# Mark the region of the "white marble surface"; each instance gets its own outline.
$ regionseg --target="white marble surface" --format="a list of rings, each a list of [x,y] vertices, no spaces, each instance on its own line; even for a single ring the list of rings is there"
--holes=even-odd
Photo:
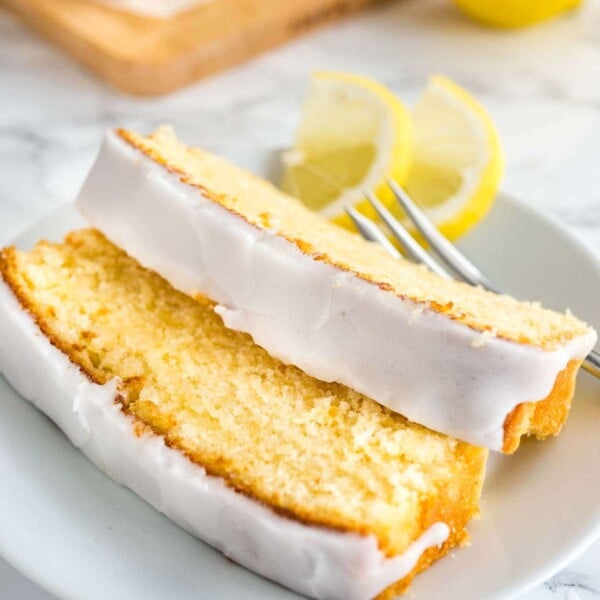
[[[165,98],[138,100],[108,89],[55,50],[44,44],[4,13],[0,13],[0,244],[6,241],[33,220],[74,197],[106,126],[125,125],[146,130],[164,121],[172,122],[184,138],[214,149],[235,154],[235,145],[268,147],[286,145],[291,138],[307,76],[315,68],[347,69],[375,76],[411,102],[431,72],[441,72],[470,88],[490,110],[503,136],[507,165],[504,188],[558,217],[600,253],[600,0],[588,0],[580,12],[535,28],[514,33],[481,29],[462,19],[445,0],[406,0],[390,3],[305,38],[236,69]],[[600,598],[600,542],[596,543],[571,565],[522,597],[528,600],[591,600]],[[0,598],[34,600],[50,598],[0,560]]]

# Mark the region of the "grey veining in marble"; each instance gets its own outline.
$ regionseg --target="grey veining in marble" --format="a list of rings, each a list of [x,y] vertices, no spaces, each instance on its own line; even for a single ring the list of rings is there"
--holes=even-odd
[[[440,72],[469,87],[489,109],[502,135],[507,164],[504,188],[558,218],[600,253],[600,0],[587,0],[581,11],[531,29],[515,32],[495,31],[475,26],[456,13],[449,0],[408,0],[391,2],[302,39],[237,68],[169,96],[155,99],[132,99],[108,88],[0,11],[0,243],[5,242],[34,219],[73,199],[97,148],[103,129],[119,124],[145,130],[169,120],[186,140],[235,156],[236,146],[283,147],[291,140],[308,74],[314,69],[345,69],[374,76],[412,102],[431,73]],[[600,541],[573,563],[522,597],[528,600],[600,600]],[[0,598],[46,599],[50,596],[31,585],[0,560]]]

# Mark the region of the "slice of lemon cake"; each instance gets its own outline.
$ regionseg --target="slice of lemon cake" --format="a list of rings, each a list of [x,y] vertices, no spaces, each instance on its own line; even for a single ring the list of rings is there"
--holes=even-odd
[[[465,523],[477,512],[487,451],[427,430],[341,384],[321,382],[270,356],[245,334],[226,328],[207,300],[201,303],[173,289],[164,279],[145,269],[93,229],[71,233],[63,244],[40,243],[29,254],[8,247],[0,256],[0,368],[17,390],[50,416],[96,465],[181,525],[243,565],[304,594],[318,598],[361,599],[403,591],[415,573],[466,539]]]
[[[341,382],[418,423],[460,439],[505,452],[514,452],[525,433],[541,438],[558,433],[568,416],[577,370],[596,339],[595,331],[577,318],[437,276],[422,266],[391,258],[379,247],[322,219],[267,182],[212,155],[180,143],[168,127],[148,137],[121,130],[109,134],[79,196],[78,207],[91,224],[145,266],[156,271],[178,289],[190,295],[205,294],[218,304],[216,309],[228,327],[248,333],[272,355],[322,380]]]

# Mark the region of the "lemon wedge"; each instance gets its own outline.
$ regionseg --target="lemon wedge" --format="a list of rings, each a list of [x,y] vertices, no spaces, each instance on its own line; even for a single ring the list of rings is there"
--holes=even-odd
[[[466,232],[488,212],[493,203],[503,171],[503,156],[500,141],[494,125],[486,111],[471,95],[458,85],[441,76],[433,76],[411,112],[414,130],[414,145],[411,169],[403,187],[415,202],[425,209],[428,216],[447,237],[454,239]],[[402,219],[399,209],[392,207],[393,212]]]
[[[467,15],[487,25],[508,28],[527,26],[550,18],[579,6],[583,0],[455,0],[455,4]]]
[[[369,212],[364,199],[364,189],[374,190],[384,196],[390,192],[385,190],[386,178],[392,177],[401,184],[405,182],[411,163],[413,137],[410,113],[395,95],[382,85],[366,77],[336,72],[318,72],[313,75],[301,118],[294,147],[282,156],[284,170],[282,188],[290,194],[299,198],[310,208],[341,224],[351,226],[342,210],[347,202]]]
[[[399,99],[386,88],[368,78],[341,73],[319,72],[312,79],[294,147],[283,155],[284,174],[281,187],[310,208],[339,224],[355,229],[344,211],[345,204],[351,204],[370,217],[374,212],[364,197],[365,190],[374,190],[378,197],[401,220],[405,219],[386,182],[389,177],[402,185],[445,235],[453,239],[463,234],[486,214],[492,205],[503,171],[502,149],[494,124],[484,109],[469,93],[453,82],[440,76],[433,76],[410,114]]]

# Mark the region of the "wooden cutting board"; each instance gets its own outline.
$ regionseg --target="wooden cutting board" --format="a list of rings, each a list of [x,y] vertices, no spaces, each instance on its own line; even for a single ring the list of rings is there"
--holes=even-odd
[[[261,52],[326,23],[353,12],[377,0],[215,0],[168,19],[147,18],[116,10],[85,0],[0,0],[0,4],[19,15],[25,22],[115,87],[132,94],[148,96],[170,92],[201,78],[241,62]]]

